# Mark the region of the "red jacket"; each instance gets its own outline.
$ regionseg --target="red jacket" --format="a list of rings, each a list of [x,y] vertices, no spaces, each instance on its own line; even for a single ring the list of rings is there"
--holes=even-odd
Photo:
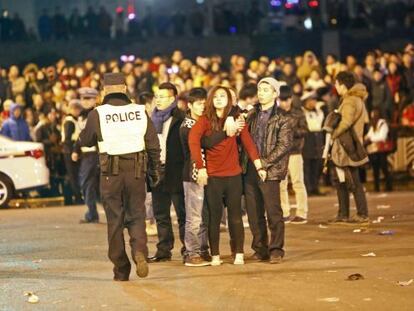
[[[399,92],[400,89],[401,77],[400,75],[388,75],[386,79],[391,92],[392,96],[395,96],[396,93]]]
[[[239,154],[236,135],[232,137],[228,137],[211,149],[206,149],[206,160],[207,172],[209,176],[224,177],[235,176],[241,173],[242,171],[239,161]],[[199,169],[204,167],[201,151],[201,137],[210,135],[212,131],[210,121],[203,115],[192,128],[189,135],[189,146],[191,154],[191,158],[195,163],[197,168]],[[256,146],[246,126],[240,133],[241,142],[249,157],[253,161],[260,158]]]

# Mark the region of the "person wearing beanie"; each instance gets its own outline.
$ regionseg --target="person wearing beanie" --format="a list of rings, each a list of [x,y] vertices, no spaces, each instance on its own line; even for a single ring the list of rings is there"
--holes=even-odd
[[[255,166],[245,153],[242,155],[243,171],[245,172],[244,185],[249,224],[253,237],[252,247],[255,253],[254,259],[261,261],[270,259],[270,263],[281,263],[284,253],[284,236],[285,228],[280,198],[280,182],[286,178],[290,152],[292,147],[293,133],[292,125],[288,116],[276,103],[282,83],[271,77],[266,77],[258,82],[258,97],[259,103],[249,113],[246,120],[249,131],[258,150],[262,165],[261,169],[257,171]],[[270,242],[267,235],[268,228],[270,231]],[[268,227],[266,223],[265,213],[267,217]]]

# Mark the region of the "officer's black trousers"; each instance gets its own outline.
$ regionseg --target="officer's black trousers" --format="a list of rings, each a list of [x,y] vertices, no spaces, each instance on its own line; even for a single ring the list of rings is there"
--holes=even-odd
[[[103,204],[105,210],[108,226],[108,238],[109,248],[108,255],[114,266],[114,272],[115,276],[122,278],[129,276],[131,265],[126,253],[125,248],[123,231],[125,225],[129,231],[132,259],[137,252],[142,252],[146,257],[148,254],[145,221],[146,216],[145,201],[146,192],[144,172],[142,178],[135,178],[134,160],[119,159],[119,174],[116,176],[101,176],[100,186]]]

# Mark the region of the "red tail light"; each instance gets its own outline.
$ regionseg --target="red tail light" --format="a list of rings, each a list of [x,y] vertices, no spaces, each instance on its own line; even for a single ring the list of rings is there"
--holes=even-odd
[[[26,151],[25,154],[27,156],[34,157],[32,158],[38,159],[44,156],[44,154],[43,150],[39,149],[35,149],[35,150]]]

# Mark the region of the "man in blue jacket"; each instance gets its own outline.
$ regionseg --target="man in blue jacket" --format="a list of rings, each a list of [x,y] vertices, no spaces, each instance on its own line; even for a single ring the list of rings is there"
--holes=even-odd
[[[29,128],[26,122],[23,118],[22,113],[22,108],[17,104],[15,103],[10,106],[10,117],[4,122],[2,127],[0,131],[0,134],[10,138],[15,141],[32,141],[31,136],[30,138]]]

